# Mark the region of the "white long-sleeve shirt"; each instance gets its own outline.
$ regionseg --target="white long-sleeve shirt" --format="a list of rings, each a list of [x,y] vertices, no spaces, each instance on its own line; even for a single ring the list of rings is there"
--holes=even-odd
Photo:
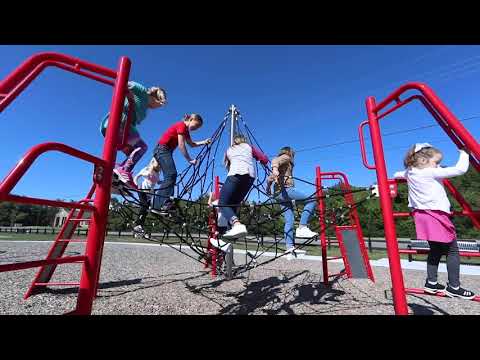
[[[138,181],[139,177],[143,177],[143,180],[140,187],[138,188],[145,190],[149,190],[153,189],[155,185],[159,182],[159,173],[158,173],[154,171],[149,172],[147,167],[145,167],[135,176],[134,181],[135,184],[138,184]]]
[[[421,169],[413,167],[403,171],[396,172],[394,175],[395,178],[406,178],[408,186],[408,207],[421,210],[440,210],[449,213],[451,205],[449,201],[445,190],[442,183],[442,179],[449,178],[461,175],[467,172],[469,165],[469,155],[461,149],[459,159],[455,166],[443,168],[439,167],[433,168],[425,168]]]
[[[254,179],[256,177],[256,173],[254,165],[254,160],[257,160],[264,164],[268,164],[268,158],[262,152],[248,144],[242,143],[243,144],[236,145],[229,147],[226,153],[226,157],[230,162],[230,166],[228,176],[239,175],[243,175],[247,174]]]

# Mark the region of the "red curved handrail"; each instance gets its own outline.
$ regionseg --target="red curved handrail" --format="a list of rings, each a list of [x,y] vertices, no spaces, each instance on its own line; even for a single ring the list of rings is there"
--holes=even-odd
[[[37,158],[42,154],[49,151],[58,151],[89,162],[99,166],[106,166],[107,164],[104,160],[64,144],[54,142],[50,142],[37,145],[31,148],[4,179],[0,184],[0,200],[5,199],[7,194],[9,194],[11,191]]]
[[[398,100],[400,95],[409,90],[418,90],[433,108],[438,109],[438,115],[443,118],[448,126],[453,130],[470,150],[476,159],[480,159],[480,145],[457,118],[449,110],[428,85],[420,82],[413,82],[403,85],[392,93],[384,100],[378,104],[372,110],[377,113],[383,109],[392,102]]]
[[[11,74],[0,83],[0,113],[47,67],[51,66],[60,68],[64,70],[84,76],[94,80],[112,86],[116,85],[114,81],[94,74],[96,73],[116,80],[117,73],[111,69],[87,62],[83,60],[66,55],[56,53],[44,52],[32,56],[23,63]],[[117,148],[119,151],[126,146],[132,119],[133,106],[129,106],[129,111],[125,125],[122,138]],[[127,92],[127,98],[130,104],[133,104],[133,99]]]
[[[370,123],[367,122],[369,121],[365,121],[360,124],[359,129],[359,137],[361,153],[362,161],[364,165],[367,169],[374,170],[376,169],[376,167],[368,164],[366,152],[365,141],[363,133],[363,128]]]

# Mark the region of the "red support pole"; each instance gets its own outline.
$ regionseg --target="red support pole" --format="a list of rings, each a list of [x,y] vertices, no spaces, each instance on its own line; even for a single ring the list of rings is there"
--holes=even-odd
[[[321,171],[319,165],[316,168],[316,193],[318,205],[319,213],[320,234],[322,259],[323,275],[323,281],[325,285],[329,284],[328,270],[327,247],[327,243],[326,232],[327,228],[325,223],[326,219],[325,203],[323,195],[321,179]]]
[[[390,194],[387,172],[385,161],[380,129],[377,117],[377,112],[374,97],[368,97],[366,103],[369,125],[375,163],[378,187],[379,188],[380,202],[384,224],[387,250],[389,261],[395,312],[398,315],[408,315],[408,309],[402,271],[401,267],[400,258],[393,214],[393,209]]]
[[[80,283],[77,305],[76,314],[90,314],[97,287],[97,277],[99,269],[106,229],[111,191],[112,174],[116,158],[117,146],[119,141],[118,136],[127,87],[128,80],[131,64],[130,60],[126,57],[122,57],[119,64],[118,75],[115,84],[110,113],[110,117],[104,143],[103,154],[103,159],[105,162],[105,168],[97,167],[95,176],[97,184],[96,193],[94,204],[97,211],[92,214],[92,219],[87,240],[86,253],[87,260],[83,267]]]

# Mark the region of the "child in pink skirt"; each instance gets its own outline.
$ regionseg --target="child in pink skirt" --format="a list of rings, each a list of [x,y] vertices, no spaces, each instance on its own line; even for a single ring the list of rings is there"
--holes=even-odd
[[[450,203],[442,183],[442,179],[458,176],[467,172],[469,164],[469,156],[464,150],[460,150],[460,156],[456,165],[452,167],[438,167],[443,156],[441,152],[427,143],[420,143],[413,146],[407,153],[404,161],[405,171],[395,173],[395,178],[406,178],[408,186],[408,206],[413,209],[413,216],[416,229],[417,239],[428,241],[430,248],[427,261],[427,278],[424,288],[425,292],[433,294],[440,292],[444,293],[448,296],[469,299],[474,298],[474,293],[460,287],[460,260],[455,228],[450,219]],[[447,262],[448,280],[447,286],[441,285],[437,281],[438,266],[442,255],[446,255]]]

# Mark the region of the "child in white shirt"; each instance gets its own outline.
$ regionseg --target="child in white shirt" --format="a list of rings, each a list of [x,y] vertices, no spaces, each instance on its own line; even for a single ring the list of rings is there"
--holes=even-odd
[[[149,204],[152,196],[147,193],[152,191],[156,184],[159,183],[160,177],[161,168],[159,164],[155,158],[152,158],[148,166],[144,168],[135,176],[133,180],[136,186],[141,190],[138,194],[141,205],[139,215],[137,221],[136,219],[134,230],[135,236],[136,238],[138,234],[142,237],[145,233],[143,227],[148,211]],[[140,186],[138,186],[138,181],[140,177],[144,178]]]
[[[430,249],[427,261],[427,278],[424,288],[425,292],[433,294],[440,292],[452,297],[459,297],[465,299],[474,299],[474,293],[460,287],[460,263],[459,252],[456,237],[455,227],[450,219],[450,203],[442,183],[442,179],[462,175],[468,170],[469,162],[469,155],[462,149],[456,166],[441,168],[439,164],[443,156],[441,152],[428,143],[417,143],[407,152],[404,162],[406,170],[394,173],[395,178],[406,178],[408,186],[408,206],[413,209],[413,216],[417,235],[417,239],[428,241]],[[449,283],[445,286],[437,282],[438,265],[443,254],[447,256],[447,267]]]

